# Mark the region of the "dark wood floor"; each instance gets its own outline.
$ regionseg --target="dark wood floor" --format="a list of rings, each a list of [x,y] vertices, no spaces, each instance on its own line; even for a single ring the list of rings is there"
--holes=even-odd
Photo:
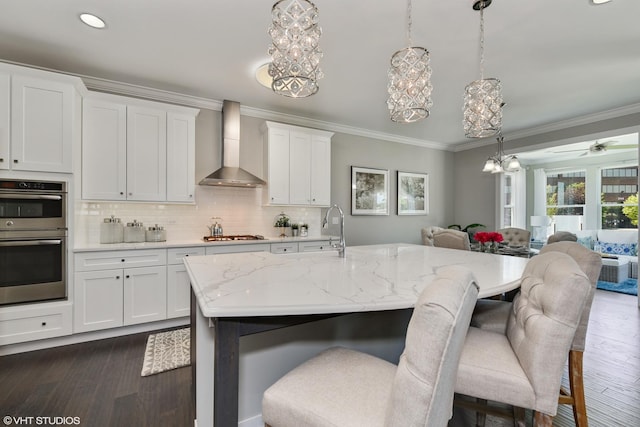
[[[191,408],[191,375],[188,367],[146,377],[141,377],[142,362],[148,333],[144,333],[26,353],[0,357],[0,416],[29,417],[47,416],[80,417],[81,426],[91,427],[110,426],[165,426],[170,427],[193,426],[193,414]]]
[[[83,427],[115,426],[158,426],[185,427],[194,425],[191,407],[191,377],[189,368],[183,368],[148,377],[140,377],[147,333],[0,357],[0,416],[27,417],[79,417]],[[603,291],[597,291],[593,306],[584,363],[588,411],[591,427],[640,426],[640,311],[635,297]],[[561,407],[553,425],[562,427],[574,425],[570,409]],[[453,426],[469,426],[462,416]],[[486,425],[507,425],[496,420]]]

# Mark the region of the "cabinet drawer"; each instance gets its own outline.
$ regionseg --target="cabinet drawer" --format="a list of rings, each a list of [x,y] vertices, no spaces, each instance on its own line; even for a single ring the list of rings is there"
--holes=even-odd
[[[4,345],[41,339],[49,338],[71,334],[72,330],[71,313],[71,306],[46,309],[30,310],[22,312],[7,313],[0,315],[0,345]]]
[[[314,241],[312,242],[299,242],[298,244],[299,252],[314,252],[318,251],[335,250],[331,245],[331,241]]]
[[[171,265],[174,264],[183,264],[183,258],[189,256],[194,256],[205,255],[205,247],[186,247],[184,248],[172,248],[167,250],[167,264]]]
[[[214,242],[211,246],[206,247],[206,255],[210,255],[230,253],[257,252],[269,252],[270,248],[270,244],[266,243],[249,244],[235,245],[223,245],[217,246]]]
[[[84,271],[101,270],[117,268],[156,266],[166,265],[167,259],[167,251],[163,249],[155,250],[141,250],[113,251],[95,252],[79,253],[75,255],[75,271]]]
[[[290,253],[294,253],[298,252],[298,243],[292,243],[275,243],[271,244],[271,253],[277,254]]]

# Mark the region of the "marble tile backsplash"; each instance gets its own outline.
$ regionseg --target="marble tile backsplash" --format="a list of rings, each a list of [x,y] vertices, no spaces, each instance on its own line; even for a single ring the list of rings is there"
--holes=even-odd
[[[310,237],[321,236],[321,208],[299,207],[278,207],[262,206],[262,189],[241,189],[230,187],[216,187],[196,186],[196,205],[160,203],[109,202],[99,202],[76,200],[74,216],[74,239],[77,244],[100,243],[100,225],[104,219],[113,215],[125,224],[134,220],[144,223],[145,228],[158,224],[166,229],[168,241],[184,241],[199,240],[208,233],[208,225],[212,223],[212,217],[219,217],[225,234],[260,234],[268,238],[278,236],[279,232],[273,225],[278,214],[285,212],[293,222],[303,222],[309,224],[309,233]]]

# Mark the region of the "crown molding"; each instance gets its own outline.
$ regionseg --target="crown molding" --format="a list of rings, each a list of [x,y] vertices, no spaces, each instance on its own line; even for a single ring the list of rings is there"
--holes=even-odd
[[[485,138],[457,144],[450,144],[401,136],[319,120],[241,105],[241,113],[252,117],[281,122],[380,140],[405,144],[446,151],[459,152],[494,144],[495,138]],[[82,80],[86,87],[91,90],[152,100],[217,111],[222,111],[222,101],[164,90],[78,74],[42,67],[10,61],[1,61],[11,64],[78,77]],[[503,134],[507,141],[560,130],[640,112],[640,103],[600,112]]]
[[[600,112],[561,121],[507,133],[502,133],[506,141],[518,139],[562,130],[573,127],[590,124],[596,122],[620,117],[632,114],[640,113],[640,103],[637,103]],[[496,139],[492,137],[490,138],[485,138],[459,144],[453,146],[451,151],[459,152],[494,144]]]

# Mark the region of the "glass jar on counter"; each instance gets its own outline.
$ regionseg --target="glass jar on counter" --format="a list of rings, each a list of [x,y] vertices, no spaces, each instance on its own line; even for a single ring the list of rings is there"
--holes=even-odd
[[[146,234],[145,229],[142,223],[134,219],[134,221],[127,224],[124,230],[124,243],[134,243],[145,242],[146,238]]]
[[[122,223],[120,218],[115,218],[113,215],[109,218],[104,218],[103,223],[101,223],[100,232],[100,243],[122,243],[124,238],[124,232]]]
[[[146,242],[166,242],[166,230],[161,226],[155,223],[155,226],[148,227],[146,234]]]

